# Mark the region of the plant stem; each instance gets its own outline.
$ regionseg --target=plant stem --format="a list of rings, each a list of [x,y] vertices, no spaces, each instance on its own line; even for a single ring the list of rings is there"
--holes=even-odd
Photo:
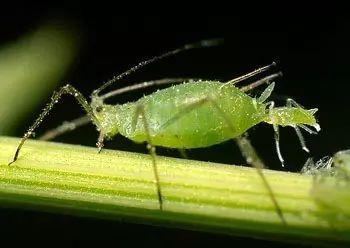
[[[287,225],[283,225],[276,212],[268,193],[255,169],[244,167],[162,157],[158,156],[157,161],[163,197],[164,210],[160,212],[150,155],[108,150],[104,150],[98,155],[96,149],[79,146],[29,140],[23,147],[17,162],[12,166],[6,165],[11,159],[19,141],[17,138],[0,137],[0,204],[4,206],[27,207],[47,211],[125,220],[130,222],[143,223],[197,230],[201,230],[268,239],[325,244],[345,244],[350,242],[350,222],[339,220],[339,216],[332,216],[320,206],[310,194],[313,184],[313,177],[292,173],[264,170],[265,175],[273,191],[286,219]]]

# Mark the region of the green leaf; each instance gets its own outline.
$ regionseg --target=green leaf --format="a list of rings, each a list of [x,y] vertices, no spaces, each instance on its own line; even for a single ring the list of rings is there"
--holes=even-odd
[[[287,225],[283,225],[276,212],[268,193],[255,169],[243,167],[163,157],[158,156],[157,160],[164,203],[164,211],[159,210],[151,159],[149,155],[117,151],[105,150],[99,155],[96,149],[81,146],[35,141],[29,141],[23,146],[17,162],[12,166],[6,165],[11,160],[19,141],[15,138],[0,137],[0,204],[4,206],[24,207],[45,211],[94,216],[100,218],[115,219],[132,222],[222,233],[259,238],[317,244],[345,245],[350,243],[350,222],[346,214],[336,211],[327,211],[310,193],[314,186],[314,177],[292,173],[264,170],[265,175],[283,212]],[[349,205],[340,198],[336,200]]]

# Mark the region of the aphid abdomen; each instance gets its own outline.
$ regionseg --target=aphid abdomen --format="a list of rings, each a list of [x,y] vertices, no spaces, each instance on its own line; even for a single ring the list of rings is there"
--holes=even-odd
[[[210,146],[238,136],[264,119],[265,106],[256,102],[254,99],[232,86],[228,86],[222,87],[222,83],[211,81],[203,81],[186,83],[158,91],[142,98],[137,102],[120,106],[119,131],[121,134],[137,142],[142,142],[146,141],[146,134],[143,126],[142,121],[138,120],[134,131],[131,129],[135,106],[142,105],[145,111],[145,115],[150,128],[150,133],[153,145],[174,148],[193,148]],[[227,123],[227,119],[223,118],[223,113],[232,123],[232,127]],[[223,111],[221,112],[214,106],[211,100]],[[189,110],[190,105],[194,107]],[[204,104],[195,105],[201,102]]]

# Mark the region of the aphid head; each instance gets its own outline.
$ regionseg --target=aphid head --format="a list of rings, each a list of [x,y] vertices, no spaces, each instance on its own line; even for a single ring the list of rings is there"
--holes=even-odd
[[[94,116],[96,117],[97,123],[93,122],[97,127],[98,131],[102,133],[105,138],[110,138],[114,136],[118,133],[118,124],[117,126],[118,120],[117,105],[112,105],[104,104],[102,99],[101,99],[97,97],[93,97],[91,102],[91,106]]]

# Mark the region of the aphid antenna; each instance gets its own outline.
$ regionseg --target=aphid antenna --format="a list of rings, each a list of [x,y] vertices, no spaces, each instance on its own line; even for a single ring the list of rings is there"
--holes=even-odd
[[[223,39],[210,39],[208,40],[203,40],[199,42],[188,44],[185,45],[181,47],[165,53],[161,55],[153,57],[153,58],[143,61],[124,72],[118,75],[112,77],[109,81],[105,82],[102,86],[97,89],[93,91],[92,96],[98,96],[101,91],[108,87],[115,82],[142,68],[147,65],[163,59],[177,54],[184,51],[192,49],[201,48],[207,48],[221,45],[223,43]]]
[[[175,84],[184,82],[192,80],[199,80],[201,79],[193,78],[164,78],[162,79],[154,80],[142,82],[143,83],[134,84],[109,92],[103,95],[99,96],[100,99],[104,100],[111,97],[122,94],[128,92],[141,89],[150,87],[154,86],[158,86],[168,84]]]
[[[261,67],[253,71],[239,77],[233,79],[225,83],[224,83],[222,87],[226,86],[227,85],[232,85],[245,80],[268,70],[276,66],[276,62],[272,62],[272,63],[266,66]]]

